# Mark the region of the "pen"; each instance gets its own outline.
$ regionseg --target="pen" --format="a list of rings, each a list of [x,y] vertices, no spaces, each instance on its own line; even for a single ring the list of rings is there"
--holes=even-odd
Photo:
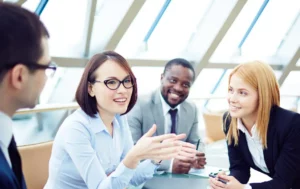
[[[200,140],[201,139],[198,139],[197,146],[196,145],[196,150],[199,150]]]
[[[213,178],[216,178],[217,174],[218,173],[210,173],[209,176]],[[222,182],[223,184],[227,184],[227,181],[220,178],[218,178],[218,181]]]

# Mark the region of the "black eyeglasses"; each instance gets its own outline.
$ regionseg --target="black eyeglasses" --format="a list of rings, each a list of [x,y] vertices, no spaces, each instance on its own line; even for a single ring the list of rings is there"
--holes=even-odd
[[[17,65],[18,64],[22,64],[29,68],[31,70],[44,69],[45,71],[46,76],[50,78],[53,77],[57,69],[57,65],[53,62],[51,62],[47,65],[43,65],[33,62],[17,62],[19,63],[8,64],[5,66],[4,67],[4,68],[9,69],[10,69]]]
[[[109,79],[102,81],[96,80],[93,82],[92,82],[93,84],[97,82],[102,83],[104,83],[107,87],[108,88],[112,90],[116,90],[120,87],[121,83],[123,84],[124,88],[129,89],[133,87],[134,83],[133,83],[131,78],[129,77],[125,78],[125,79],[121,81],[117,79]]]

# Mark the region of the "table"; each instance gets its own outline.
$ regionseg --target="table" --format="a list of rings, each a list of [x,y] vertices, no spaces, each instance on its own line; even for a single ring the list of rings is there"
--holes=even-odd
[[[138,187],[130,187],[127,189],[186,189],[184,188],[193,189],[206,189],[208,185],[208,178],[198,176],[194,175],[184,174],[177,174],[165,173],[160,175],[154,175],[154,177],[143,185]],[[206,145],[205,149],[207,161],[207,165],[217,167],[224,168],[228,168],[229,165],[226,142],[225,140],[221,140],[211,144]]]
[[[208,185],[208,178],[206,178],[194,175],[184,174],[179,174],[163,173],[165,174],[158,175],[154,175],[154,177],[143,185],[138,187],[129,187],[129,189],[186,189],[184,188],[193,189],[206,189]]]
[[[208,178],[201,177],[199,176],[184,174],[175,174],[165,173],[161,175],[157,175],[152,179],[148,181],[147,181],[143,187],[143,189],[186,189],[184,188],[193,189],[206,189],[208,185]]]

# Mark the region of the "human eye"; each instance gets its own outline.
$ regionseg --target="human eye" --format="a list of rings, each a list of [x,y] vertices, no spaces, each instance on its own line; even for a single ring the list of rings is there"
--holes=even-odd
[[[124,81],[124,83],[131,83],[131,81],[132,83],[131,78],[126,78]]]
[[[110,85],[115,85],[117,82],[117,80],[111,79],[112,80],[107,80],[107,84]]]
[[[233,91],[232,87],[229,87],[228,90],[228,92],[233,93]]]
[[[248,93],[244,91],[240,91],[239,94],[243,96],[246,96]]]
[[[185,88],[190,88],[190,84],[188,83],[184,83],[183,86]]]
[[[170,78],[169,81],[171,83],[176,83],[176,80],[172,78]]]

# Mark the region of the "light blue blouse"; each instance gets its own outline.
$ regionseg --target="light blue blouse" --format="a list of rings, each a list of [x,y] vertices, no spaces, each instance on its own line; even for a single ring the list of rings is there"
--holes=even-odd
[[[113,121],[113,138],[108,132],[98,113],[94,119],[83,112],[80,108],[67,118],[61,126],[55,138],[49,165],[49,177],[44,189],[67,189],[71,188],[82,189],[124,189],[130,184],[136,186],[141,184],[152,177],[158,166],[153,164],[148,160],[144,161],[138,165],[137,169],[129,169],[121,162],[125,156],[132,147],[133,143],[127,120],[125,116],[116,115]]]

